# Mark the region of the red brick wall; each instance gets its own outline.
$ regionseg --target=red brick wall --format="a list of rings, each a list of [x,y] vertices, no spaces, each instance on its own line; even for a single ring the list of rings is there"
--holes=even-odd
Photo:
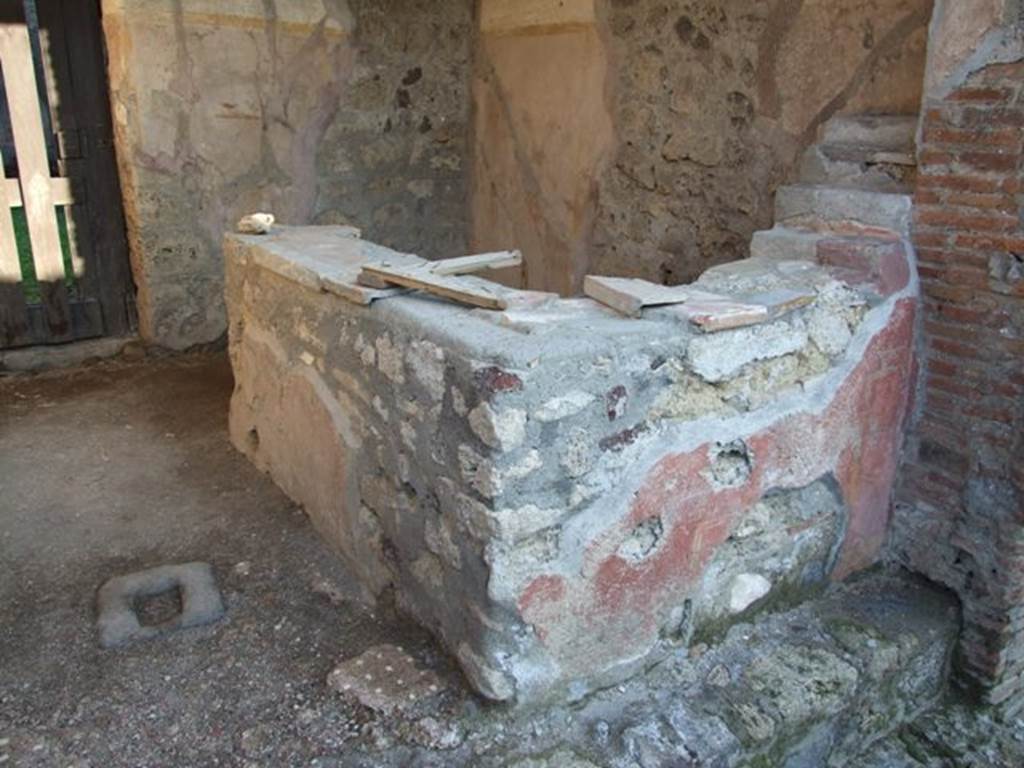
[[[944,99],[926,103],[919,154],[919,179],[915,199],[915,239],[924,299],[921,358],[923,386],[920,395],[920,415],[906,453],[896,525],[896,551],[908,565],[957,590],[964,604],[964,624],[958,667],[961,680],[976,685],[992,703],[1024,691],[1024,227],[1022,223],[1022,141],[1024,137],[1024,62],[985,68]]]

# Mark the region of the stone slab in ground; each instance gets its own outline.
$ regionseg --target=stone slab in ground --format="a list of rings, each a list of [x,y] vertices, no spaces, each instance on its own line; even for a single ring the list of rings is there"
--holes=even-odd
[[[443,683],[433,671],[417,667],[415,660],[402,648],[387,643],[370,648],[360,655],[343,661],[328,675],[328,685],[340,694],[353,697],[361,704],[379,712],[390,712],[395,710],[410,709],[439,694],[443,688]]]

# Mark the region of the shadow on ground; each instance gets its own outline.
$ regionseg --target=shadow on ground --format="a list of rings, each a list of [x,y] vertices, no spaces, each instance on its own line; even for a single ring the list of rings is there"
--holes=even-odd
[[[313,757],[345,754],[347,742],[375,740],[373,716],[328,690],[323,682],[337,660],[383,642],[402,643],[420,663],[441,671],[462,699],[461,681],[426,635],[386,610],[375,612],[358,603],[356,586],[298,508],[229,446],[225,418],[233,381],[226,357],[203,355],[166,359],[133,366],[116,360],[67,373],[0,379],[0,711],[0,758],[25,766],[309,765]],[[94,622],[96,590],[108,577],[158,565],[199,560],[213,565],[229,611],[222,622],[112,651],[99,648]]]

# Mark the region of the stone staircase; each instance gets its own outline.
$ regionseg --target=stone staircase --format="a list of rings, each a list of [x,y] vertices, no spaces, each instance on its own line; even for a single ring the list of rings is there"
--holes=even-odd
[[[824,125],[821,143],[811,146],[804,155],[800,167],[800,178],[806,183],[835,185],[896,193],[906,193],[913,189],[916,173],[915,144],[917,116],[837,117]]]
[[[808,149],[801,163],[799,183],[779,187],[776,195],[774,228],[754,233],[751,244],[751,257],[775,260],[796,259],[816,261],[834,267],[842,278],[857,286],[871,288],[885,296],[905,286],[911,275],[905,275],[912,207],[912,185],[915,177],[914,140],[916,117],[884,117],[837,117],[822,128],[822,141]]]

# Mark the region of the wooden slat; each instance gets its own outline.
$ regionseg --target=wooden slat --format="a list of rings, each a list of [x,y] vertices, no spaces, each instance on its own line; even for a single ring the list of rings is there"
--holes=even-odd
[[[46,49],[47,75],[60,99],[52,108],[53,129],[60,134],[75,134],[74,142],[65,142],[65,152],[61,155],[62,174],[73,179],[76,205],[67,211],[69,227],[75,234],[72,243],[73,259],[84,263],[84,271],[77,283],[77,292],[100,300],[105,333],[118,336],[135,328],[134,286],[130,269],[121,191],[113,148],[113,136],[99,3],[76,0],[35,0],[39,21],[42,45]]]
[[[725,330],[753,325],[767,321],[772,316],[767,306],[730,299],[726,297],[715,297],[710,299],[702,298],[693,298],[673,309],[680,315],[688,320],[702,330],[708,332]]]
[[[717,331],[747,326],[764,322],[794,309],[805,306],[813,300],[815,294],[793,290],[779,290],[755,296],[732,296],[713,293],[689,286],[662,286],[638,279],[591,276],[585,277],[584,288],[585,294],[627,316],[638,317],[646,306],[679,305],[674,311],[705,331]]]
[[[324,291],[334,294],[354,303],[367,306],[378,300],[408,293],[407,289],[391,285],[384,288],[375,288],[354,283],[349,280],[339,279],[326,275],[321,277],[321,286]]]
[[[12,218],[9,210],[0,210],[0,282],[13,284],[20,283],[22,278],[21,270]]]
[[[439,276],[453,276],[469,274],[486,269],[494,270],[522,265],[522,257],[520,251],[502,251],[489,253],[477,254],[441,260],[431,261],[410,255],[397,262],[389,261],[380,263],[379,266],[391,269],[400,268],[407,273],[418,271]],[[369,271],[360,273],[358,280],[364,286],[377,289],[387,289],[391,284],[386,279]]]
[[[81,279],[86,276],[89,280],[89,287],[93,287],[95,280],[95,276],[88,273],[86,260],[83,249],[90,240],[88,218],[84,211],[84,206],[67,206],[64,210],[70,260],[73,274],[76,280],[76,289],[82,288]],[[96,293],[92,289],[89,293]],[[76,294],[81,292],[77,289]]]
[[[20,283],[22,278],[21,270],[12,218],[9,209],[3,208],[0,212],[0,282],[7,283]],[[2,155],[2,147],[0,147],[0,167],[2,167],[3,160]],[[13,181],[17,184],[15,180],[6,180],[5,189],[9,189],[9,182]]]
[[[66,178],[50,178],[51,198],[55,206],[70,206],[77,202],[72,186],[71,180]],[[3,193],[9,208],[23,207],[20,183],[18,179],[9,179],[3,179]]]
[[[455,301],[487,309],[505,309],[508,305],[507,300],[483,286],[468,283],[455,276],[438,276],[422,269],[412,269],[390,268],[382,266],[367,265],[363,267],[362,274],[378,278],[387,283],[425,291]]]
[[[394,284],[385,278],[365,269],[368,265],[388,269],[400,269],[406,271],[411,271],[426,264],[426,260],[412,254],[398,254],[393,257],[389,255],[387,258],[370,260],[362,264],[356,278],[356,284],[376,290],[385,290],[394,288]]]
[[[386,290],[394,287],[393,283],[389,283],[387,279],[367,271],[362,268],[357,276],[356,281],[359,285],[372,290]]]
[[[523,262],[520,251],[500,251],[434,261],[418,260],[412,263],[394,264],[385,262],[378,264],[368,264],[363,267],[358,278],[359,284],[376,289],[385,289],[396,285],[428,292],[463,303],[490,309],[505,309],[508,305],[506,300],[486,287],[475,283],[471,284],[458,280],[456,276],[469,274],[486,269],[497,269],[518,266]]]
[[[0,346],[8,347],[19,346],[24,343],[28,335],[29,323],[24,295],[21,287],[22,275],[15,234],[10,209],[0,205]],[[2,148],[0,148],[0,173],[3,167]]]
[[[436,275],[449,276],[468,274],[487,269],[491,270],[518,266],[522,265],[522,254],[518,251],[503,251],[497,252],[477,254],[435,261],[427,261],[423,268]]]
[[[19,25],[0,25],[0,63],[3,67],[12,130],[15,140],[22,194],[32,245],[37,277],[42,281],[55,281],[64,279],[64,271],[41,113],[36,87],[35,76],[27,27]]]
[[[584,294],[628,316],[637,317],[644,307],[680,303],[684,302],[691,294],[686,288],[664,286],[637,279],[587,275],[584,280]]]
[[[809,305],[814,302],[817,294],[812,288],[778,288],[770,291],[743,295],[743,300],[750,303],[764,306],[772,317],[777,317],[792,311]]]

